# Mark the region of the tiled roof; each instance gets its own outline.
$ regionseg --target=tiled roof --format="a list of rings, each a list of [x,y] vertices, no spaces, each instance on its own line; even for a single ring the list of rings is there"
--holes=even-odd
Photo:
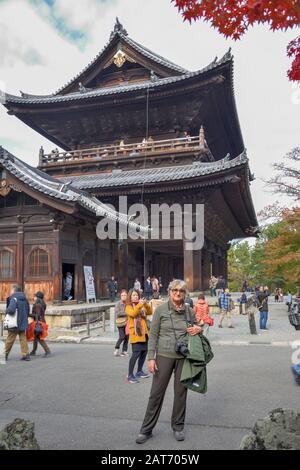
[[[237,167],[245,164],[249,161],[245,150],[241,155],[231,160],[228,156],[221,160],[213,162],[196,162],[192,164],[186,165],[150,169],[128,170],[115,170],[111,173],[103,173],[91,175],[67,177],[62,180],[67,181],[72,181],[72,186],[81,189],[102,189],[123,186],[136,186],[146,184],[184,180],[210,175]]]
[[[121,214],[113,210],[105,204],[69,183],[65,183],[52,177],[41,171],[32,167],[19,159],[0,146],[0,163],[6,170],[31,188],[50,197],[71,203],[76,203],[93,213],[94,215],[107,217],[123,224],[132,226],[135,230],[138,226],[134,223],[129,221],[127,215]],[[142,227],[138,227],[140,228],[142,232]]]
[[[112,87],[100,88],[83,92],[75,92],[64,95],[44,95],[46,96],[24,94],[20,97],[9,94],[5,94],[5,103],[43,104],[47,104],[74,101],[104,96],[106,96],[147,89],[154,89],[171,84],[177,83],[195,77],[200,76],[205,73],[218,67],[223,64],[232,60],[232,56],[230,50],[219,60],[215,60],[210,64],[204,68],[198,71],[186,73],[178,76],[159,79],[152,81],[148,81],[141,83],[137,83],[126,85],[121,85]]]
[[[119,22],[117,18],[114,30],[111,34],[109,40],[104,47],[90,63],[80,72],[56,92],[55,94],[58,94],[66,88],[75,82],[79,80],[81,76],[101,58],[105,52],[110,46],[115,39],[117,37],[133,48],[147,58],[163,66],[175,71],[179,73],[186,73],[187,70],[150,50],[135,41],[128,36],[127,32]]]

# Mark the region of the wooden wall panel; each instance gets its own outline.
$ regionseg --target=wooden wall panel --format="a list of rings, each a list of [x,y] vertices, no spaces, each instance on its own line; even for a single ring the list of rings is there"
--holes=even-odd
[[[53,282],[49,281],[45,281],[45,282],[41,281],[37,282],[26,282],[25,280],[25,286],[24,290],[27,297],[30,302],[33,302],[34,298],[34,294],[38,291],[42,291],[43,292],[45,297],[45,301],[48,302],[53,300]]]
[[[96,275],[95,276],[96,283],[98,296],[103,297],[108,297],[107,288],[107,282],[110,278],[112,274],[112,248],[110,243],[106,243],[98,240],[97,243],[97,258],[95,270]]]
[[[52,278],[53,274],[53,252],[59,248],[55,245],[51,244],[31,244],[33,245],[26,244],[24,248],[24,277],[26,277],[28,282],[29,280],[35,283],[35,279],[27,279],[30,277],[29,274],[30,265],[29,260],[30,260],[30,256],[33,250],[38,249],[44,250],[49,253],[49,275],[44,277],[49,279]]]
[[[15,231],[16,232],[5,233],[1,232],[0,235],[0,244],[6,244],[8,242],[16,242],[17,240],[17,232]]]
[[[6,301],[7,297],[11,296],[10,295],[10,290],[11,292],[12,285],[16,284],[16,282],[0,282],[0,301]]]

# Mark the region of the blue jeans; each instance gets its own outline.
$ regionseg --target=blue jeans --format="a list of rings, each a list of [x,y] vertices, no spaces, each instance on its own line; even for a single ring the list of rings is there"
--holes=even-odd
[[[260,314],[260,329],[266,329],[266,326],[268,318],[268,311],[261,311]]]

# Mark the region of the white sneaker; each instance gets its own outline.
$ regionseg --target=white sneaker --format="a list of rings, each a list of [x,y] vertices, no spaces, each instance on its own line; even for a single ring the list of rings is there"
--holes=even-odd
[[[115,357],[120,356],[120,353],[118,349],[115,349],[114,352],[114,356],[117,356]]]

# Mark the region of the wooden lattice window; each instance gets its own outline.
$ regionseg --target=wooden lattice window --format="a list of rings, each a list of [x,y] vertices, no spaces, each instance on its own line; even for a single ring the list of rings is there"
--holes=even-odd
[[[38,248],[32,251],[30,255],[29,262],[29,275],[34,277],[38,276],[42,276],[49,275],[49,254],[46,250]]]
[[[0,278],[3,279],[9,279],[13,278],[14,274],[15,260],[15,256],[13,251],[5,248],[6,249],[0,249]]]

